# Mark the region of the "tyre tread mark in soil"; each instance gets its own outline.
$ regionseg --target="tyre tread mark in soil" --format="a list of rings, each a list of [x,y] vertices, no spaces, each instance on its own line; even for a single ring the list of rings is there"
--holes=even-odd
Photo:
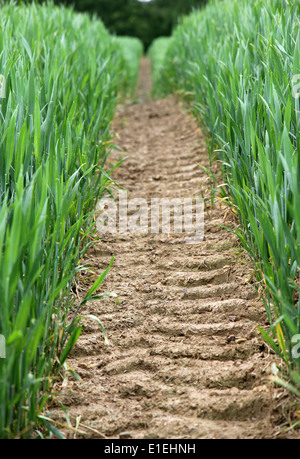
[[[69,380],[67,386],[62,388],[58,399],[68,408],[71,419],[81,416],[81,422],[90,428],[76,437],[118,438],[121,432],[127,431],[132,438],[262,438],[272,436],[276,415],[276,392],[266,380],[274,358],[260,339],[255,324],[264,325],[266,320],[262,303],[249,283],[252,272],[246,256],[242,254],[236,237],[218,225],[223,224],[227,208],[219,204],[205,212],[205,239],[200,245],[186,245],[184,234],[116,234],[105,237],[87,255],[94,271],[100,274],[110,261],[111,254],[115,255],[115,262],[103,286],[103,291],[114,291],[120,296],[118,305],[110,298],[87,304],[82,312],[97,315],[106,328],[110,342],[109,347],[104,344],[103,337],[96,323],[89,321],[84,322],[83,332],[67,363],[82,377],[81,381]],[[143,60],[137,93],[139,104],[124,104],[119,107],[114,123],[117,144],[122,148],[127,159],[114,174],[114,179],[129,192],[129,198],[144,197],[149,202],[152,197],[178,197],[209,196],[209,183],[199,164],[209,167],[209,160],[205,139],[195,120],[185,112],[173,97],[154,101],[149,99],[149,63]],[[111,161],[118,159],[119,151],[112,154]],[[82,275],[81,281],[83,286],[89,283]],[[66,432],[71,437],[75,434]]]

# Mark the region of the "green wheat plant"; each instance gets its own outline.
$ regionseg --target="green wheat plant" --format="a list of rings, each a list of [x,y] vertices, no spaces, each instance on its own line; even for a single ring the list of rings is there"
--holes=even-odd
[[[73,278],[81,269],[79,261],[89,246],[90,236],[95,230],[94,211],[96,202],[106,194],[112,182],[103,168],[109,152],[110,125],[116,105],[118,93],[127,83],[128,76],[122,72],[123,58],[115,38],[110,36],[100,21],[69,9],[56,7],[51,4],[40,6],[33,3],[29,6],[10,3],[0,7],[0,73],[5,84],[5,94],[1,93],[0,122],[0,332],[6,339],[6,358],[0,358],[0,438],[33,437],[37,428],[45,435],[50,432],[57,435],[57,430],[43,415],[53,382],[80,334],[80,311],[71,317],[75,299],[72,292]],[[111,264],[100,277],[83,301],[100,298],[96,291],[106,275]]]
[[[119,36],[115,38],[118,45],[119,45],[122,53],[123,65],[122,67],[124,76],[122,80],[124,84],[122,90],[123,95],[132,98],[134,97],[138,74],[139,73],[140,61],[144,51],[143,43],[139,39],[134,37]]]
[[[152,89],[152,93],[153,97],[158,97],[166,92],[168,88],[165,84],[165,80],[162,76],[163,72],[163,68],[165,60],[166,54],[170,45],[171,41],[171,37],[159,37],[153,41],[148,51],[148,56],[151,61],[151,69],[153,86]]]
[[[300,333],[300,115],[299,100],[292,83],[300,72],[300,5],[298,1],[262,0],[247,1],[225,0],[210,2],[206,8],[185,18],[175,30],[161,70],[160,80],[168,91],[184,94],[192,104],[193,112],[199,121],[209,129],[213,144],[222,161],[227,191],[239,217],[240,225],[236,230],[241,242],[254,261],[257,277],[264,289],[264,302],[270,326],[268,331],[261,330],[268,343],[281,358],[283,363],[282,369],[287,372],[295,392],[299,395],[300,387],[300,356],[295,345]]]

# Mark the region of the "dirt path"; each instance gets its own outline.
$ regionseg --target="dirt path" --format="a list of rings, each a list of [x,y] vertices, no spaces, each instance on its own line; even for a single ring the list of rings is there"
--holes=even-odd
[[[249,282],[251,271],[244,256],[240,254],[236,238],[217,224],[224,224],[225,208],[216,205],[205,212],[205,238],[201,244],[191,245],[185,243],[186,234],[118,234],[107,237],[89,253],[91,267],[99,274],[109,263],[111,254],[115,254],[115,262],[102,290],[116,292],[119,296],[119,304],[109,298],[89,305],[84,312],[92,313],[101,319],[108,333],[110,345],[106,347],[98,325],[93,321],[86,322],[83,333],[68,363],[83,379],[78,382],[70,379],[59,398],[68,409],[73,421],[80,416],[80,428],[87,438],[198,438],[264,438],[272,435],[275,406],[279,403],[280,392],[274,392],[266,381],[273,359],[259,337],[254,325],[266,323],[262,305]],[[140,104],[121,106],[115,120],[116,142],[125,152],[128,159],[116,172],[114,178],[130,192],[130,198],[143,197],[149,201],[151,197],[186,197],[201,196],[201,191],[207,191],[207,177],[198,164],[208,166],[208,155],[204,138],[196,123],[176,102],[173,97],[156,101],[149,100],[149,71],[147,62],[143,62],[137,97],[142,100]]]

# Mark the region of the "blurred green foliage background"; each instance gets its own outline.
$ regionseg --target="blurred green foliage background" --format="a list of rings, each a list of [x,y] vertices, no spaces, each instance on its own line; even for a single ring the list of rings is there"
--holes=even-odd
[[[95,13],[100,17],[110,32],[119,35],[133,36],[141,39],[146,50],[154,39],[161,36],[169,36],[173,28],[177,23],[181,16],[189,13],[193,8],[197,9],[204,6],[208,0],[154,0],[150,1],[128,0],[54,0],[54,3],[59,4],[71,5],[78,11],[85,11],[92,14]]]

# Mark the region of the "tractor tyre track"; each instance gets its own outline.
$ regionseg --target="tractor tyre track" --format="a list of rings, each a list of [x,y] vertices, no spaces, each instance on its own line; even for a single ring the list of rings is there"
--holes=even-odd
[[[205,214],[205,236],[202,244],[190,245],[185,243],[186,234],[114,234],[106,237],[89,250],[88,257],[95,273],[100,274],[107,266],[113,253],[116,259],[102,287],[104,291],[115,291],[119,297],[118,305],[110,298],[88,304],[82,312],[97,315],[107,330],[110,345],[106,346],[100,329],[96,322],[85,320],[83,332],[67,362],[79,375],[82,381],[69,379],[58,398],[68,409],[71,420],[81,416],[77,438],[270,438],[274,432],[274,422],[279,422],[278,406],[282,392],[273,389],[267,380],[274,357],[259,337],[255,324],[266,325],[266,320],[263,305],[250,282],[252,273],[248,258],[241,252],[237,238],[221,226],[227,214],[225,206],[216,203],[212,209],[208,204]],[[141,103],[120,105],[115,120],[116,142],[127,159],[114,173],[114,179],[129,192],[129,199],[142,196],[149,202],[152,197],[184,197],[209,196],[209,180],[198,164],[209,167],[209,160],[205,138],[195,121],[172,96],[162,100],[150,100],[147,96],[150,90],[148,62],[143,61],[137,95]],[[120,152],[115,151],[110,160],[116,160]],[[74,432],[67,432],[67,436],[74,437]]]

